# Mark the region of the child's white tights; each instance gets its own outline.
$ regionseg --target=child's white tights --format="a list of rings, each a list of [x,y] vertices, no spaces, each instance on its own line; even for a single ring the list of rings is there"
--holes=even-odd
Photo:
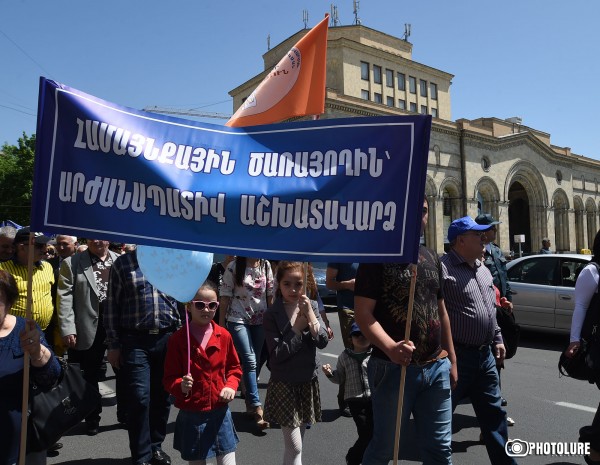
[[[284,448],[285,446],[283,465],[302,465],[302,448],[303,438],[306,428],[305,426],[298,427],[294,428],[281,426],[283,434],[284,442]]]
[[[221,456],[216,456],[217,465],[236,465],[235,452],[231,452]],[[199,460],[195,461],[189,461],[189,465],[206,465],[208,461],[204,460]]]

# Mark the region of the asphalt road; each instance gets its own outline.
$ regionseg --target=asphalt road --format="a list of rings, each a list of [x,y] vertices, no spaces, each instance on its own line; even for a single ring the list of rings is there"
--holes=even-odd
[[[577,440],[579,426],[590,424],[600,398],[597,387],[583,382],[559,377],[556,365],[560,351],[567,341],[566,337],[525,333],[515,357],[507,362],[502,375],[503,393],[509,404],[507,408],[509,416],[515,419],[516,425],[508,429],[510,438],[533,442],[569,442]],[[86,436],[83,423],[62,438],[64,446],[58,456],[47,459],[49,465],[126,465],[130,464],[127,432],[117,424],[114,391],[114,379],[109,379],[103,383],[104,405],[100,433],[94,437]],[[336,397],[337,387],[321,375],[320,382],[324,421],[306,431],[303,455],[304,465],[327,465],[344,463],[345,453],[355,440],[356,433],[352,418],[338,417]],[[250,421],[243,415],[244,401],[237,398],[230,404],[240,440],[236,456],[238,465],[280,464],[283,456],[282,432],[275,428],[262,433],[257,432]],[[479,431],[471,405],[465,404],[458,407],[454,415],[453,462],[459,465],[477,465],[489,463],[485,447],[478,441]],[[547,456],[529,456],[518,459],[520,464],[584,464],[583,456],[563,457]],[[335,313],[329,313],[336,336],[321,354],[322,361],[334,364],[336,356],[343,350],[339,335],[339,325]],[[186,464],[172,447],[174,423],[178,411],[172,408],[168,427],[168,435],[163,445],[164,450],[173,458],[173,464]],[[402,452],[401,464],[420,464],[416,448]],[[265,369],[260,378],[261,396],[263,401],[268,373]],[[417,438],[410,442],[416,444]]]

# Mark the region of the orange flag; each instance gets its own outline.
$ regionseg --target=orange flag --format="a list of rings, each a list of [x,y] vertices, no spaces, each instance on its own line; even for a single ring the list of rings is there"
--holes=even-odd
[[[295,116],[316,115],[324,113],[325,94],[327,38],[329,14],[324,19],[307,33],[281,60],[247,99],[226,124],[231,127],[239,127],[275,123]]]

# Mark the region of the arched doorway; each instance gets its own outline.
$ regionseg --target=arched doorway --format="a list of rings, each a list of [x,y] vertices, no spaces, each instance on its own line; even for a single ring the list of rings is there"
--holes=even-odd
[[[591,250],[593,247],[593,240],[597,231],[596,216],[596,209],[594,201],[590,197],[586,202],[586,215],[587,219],[586,223],[587,229],[587,244],[586,248]]]
[[[554,215],[555,237],[555,246],[556,252],[566,252],[570,251],[569,220],[568,216],[569,204],[568,198],[564,190],[559,189],[553,194],[552,206]]]
[[[576,195],[573,200],[574,207],[575,225],[576,248],[576,252],[579,253],[581,249],[586,248],[584,239],[585,235],[584,230],[584,208],[582,198]]]
[[[437,250],[437,237],[436,233],[437,223],[437,210],[436,206],[437,196],[437,190],[433,179],[427,174],[425,192],[425,196],[428,201],[429,208],[428,223],[423,234],[422,241],[424,245],[434,250]]]
[[[458,179],[449,177],[445,179],[440,188],[440,194],[442,201],[442,223],[444,242],[444,250],[448,252],[447,234],[448,228],[454,219],[462,217],[461,205],[462,197],[462,193]]]
[[[514,242],[514,235],[525,235],[525,242],[521,244],[521,250],[524,254],[532,252],[530,221],[529,198],[524,186],[519,182],[514,182],[510,187],[508,194],[509,208],[509,240],[511,249],[517,254],[520,246]]]

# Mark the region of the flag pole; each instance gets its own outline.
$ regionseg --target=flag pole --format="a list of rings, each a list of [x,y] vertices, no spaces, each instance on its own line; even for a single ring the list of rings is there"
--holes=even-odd
[[[404,394],[406,378],[407,366],[401,366],[401,377],[398,395],[398,400],[396,424],[394,444],[394,465],[398,464],[399,443],[402,419]],[[417,269],[415,264],[410,264],[409,267],[411,271],[411,280],[410,284],[408,308],[405,327],[405,332],[404,343],[407,345],[410,339],[410,334],[414,301],[414,297],[417,273]]]
[[[22,403],[21,410],[22,415],[21,422],[20,448],[19,457],[19,465],[25,465],[26,453],[28,415],[29,399],[30,357],[29,353],[24,350],[23,365]],[[26,306],[26,319],[32,319],[32,293],[34,245],[34,233],[30,231],[29,238],[28,261],[27,297]]]

